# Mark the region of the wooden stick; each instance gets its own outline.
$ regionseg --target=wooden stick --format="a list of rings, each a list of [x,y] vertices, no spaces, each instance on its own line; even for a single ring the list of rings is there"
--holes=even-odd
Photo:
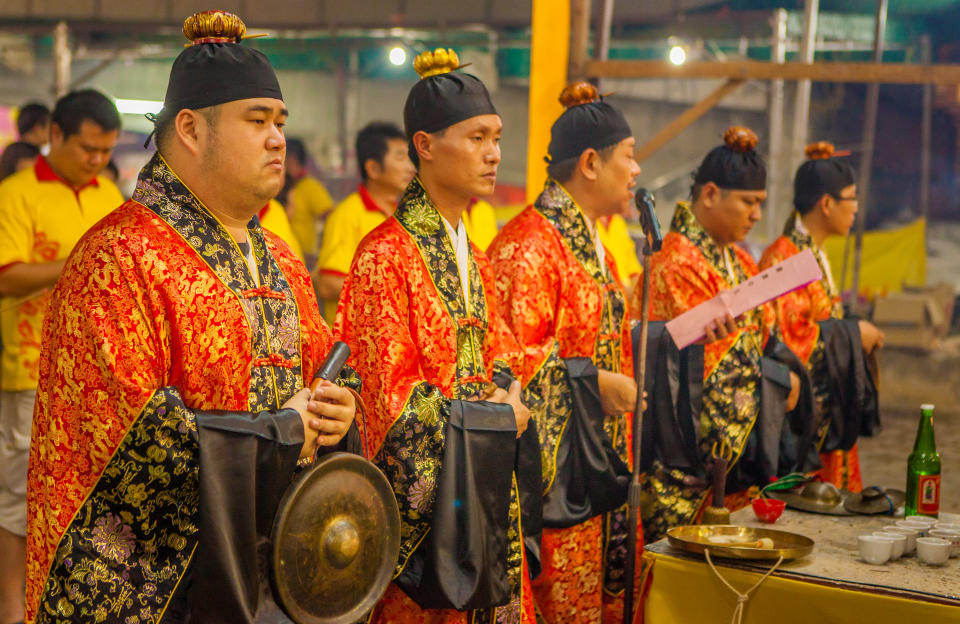
[[[705,98],[685,111],[649,141],[636,150],[635,158],[639,162],[644,161],[678,135],[706,113],[725,97],[734,91],[746,81],[740,79],[730,79],[711,93]]]
[[[960,85],[960,65],[936,64],[925,65],[876,63],[824,62],[804,63],[775,63],[760,61],[734,61],[726,62],[704,61],[689,61],[677,67],[665,61],[653,60],[609,60],[605,61],[591,61],[586,64],[586,74],[592,77],[613,78],[685,78],[698,79],[721,78],[745,80],[808,80],[825,82]]]

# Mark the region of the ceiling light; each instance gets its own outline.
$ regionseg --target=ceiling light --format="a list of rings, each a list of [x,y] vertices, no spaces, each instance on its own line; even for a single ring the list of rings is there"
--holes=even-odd
[[[116,99],[115,104],[119,113],[124,114],[141,115],[149,113],[157,114],[163,109],[163,102],[159,101],[128,99]]]
[[[670,48],[669,55],[669,59],[672,64],[678,66],[683,64],[686,60],[686,51],[682,46],[676,45]]]
[[[402,66],[406,61],[406,52],[404,48],[400,46],[396,46],[390,50],[389,55],[389,59],[391,63],[395,66]]]

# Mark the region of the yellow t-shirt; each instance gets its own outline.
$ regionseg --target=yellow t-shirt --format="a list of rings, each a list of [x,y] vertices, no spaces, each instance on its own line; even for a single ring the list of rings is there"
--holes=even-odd
[[[322,241],[319,252],[316,272],[346,277],[350,269],[354,255],[362,239],[389,216],[380,209],[361,185],[356,192],[346,197],[329,215],[324,227]],[[337,305],[337,300],[324,300],[324,316],[331,325],[335,321]]]
[[[614,215],[608,219],[599,219],[597,224],[599,236],[603,245],[612,256],[620,278],[625,287],[633,284],[636,278],[642,271],[642,266],[637,257],[635,242],[630,236],[625,219],[620,215]]]
[[[469,239],[483,251],[487,249],[497,234],[498,230],[495,210],[491,204],[482,200],[475,200],[462,216]]]
[[[299,243],[300,248],[306,255],[313,255],[317,253],[318,245],[319,219],[333,207],[333,200],[324,186],[317,179],[310,176],[305,176],[298,181],[288,193],[287,201],[293,213],[290,219],[290,225]]]
[[[305,259],[298,240],[291,228],[291,224],[284,208],[276,199],[271,199],[268,204],[260,211],[259,216],[261,227],[272,232],[288,243],[296,255],[302,260]]]
[[[100,175],[77,191],[58,178],[42,156],[35,166],[15,173],[0,183],[0,280],[4,268],[21,263],[42,263],[66,259],[76,244],[90,227],[124,202],[115,184]],[[0,357],[0,389],[8,392],[35,389],[38,382],[38,367],[43,317],[51,289],[23,297],[0,298],[0,329],[2,333],[3,351]]]

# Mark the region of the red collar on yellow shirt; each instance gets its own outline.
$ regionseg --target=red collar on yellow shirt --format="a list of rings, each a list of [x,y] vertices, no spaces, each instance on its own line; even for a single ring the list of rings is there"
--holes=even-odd
[[[79,187],[75,187],[67,181],[60,177],[50,166],[45,157],[41,155],[38,158],[34,166],[34,170],[38,181],[44,182],[55,181],[59,182],[69,187],[77,195],[86,188],[91,187],[100,187],[96,176],[84,184]]]

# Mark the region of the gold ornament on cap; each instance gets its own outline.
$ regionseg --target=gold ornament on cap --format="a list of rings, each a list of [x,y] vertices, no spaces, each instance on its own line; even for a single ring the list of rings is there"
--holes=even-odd
[[[808,159],[812,160],[829,159],[834,156],[836,151],[834,146],[832,143],[825,141],[819,141],[805,146],[805,154]]]
[[[740,126],[732,126],[724,132],[723,139],[726,145],[735,152],[744,153],[754,150],[758,142],[758,138],[756,134],[748,128]]]
[[[572,108],[572,107],[599,101],[601,97],[596,87],[590,83],[583,80],[567,85],[561,93],[559,97],[560,103],[566,108]]]
[[[432,52],[427,51],[420,54],[414,59],[413,66],[418,75],[421,79],[440,74],[448,73],[467,65],[460,65],[457,53],[452,49],[438,48]]]
[[[186,38],[191,41],[191,45],[198,45],[206,43],[235,43],[244,38],[249,38],[262,35],[246,36],[246,25],[238,15],[221,10],[210,10],[192,14],[184,21],[183,33]]]

